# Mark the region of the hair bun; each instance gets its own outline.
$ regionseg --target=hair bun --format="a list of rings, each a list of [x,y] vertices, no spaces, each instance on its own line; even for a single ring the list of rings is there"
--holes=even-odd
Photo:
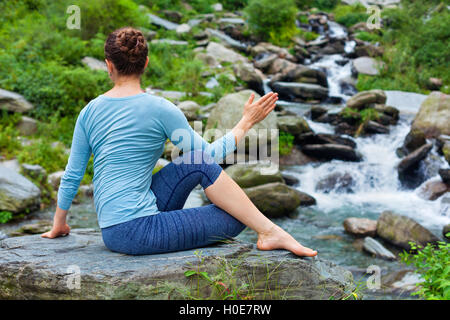
[[[119,66],[123,66],[123,70],[124,74],[130,74],[125,72],[136,73],[128,70],[128,69],[132,70],[136,69],[129,65],[136,64],[144,68],[148,53],[148,49],[146,41],[141,31],[130,27],[126,27],[117,30],[110,34],[105,44],[105,55],[107,59],[112,61],[120,73],[121,71]]]

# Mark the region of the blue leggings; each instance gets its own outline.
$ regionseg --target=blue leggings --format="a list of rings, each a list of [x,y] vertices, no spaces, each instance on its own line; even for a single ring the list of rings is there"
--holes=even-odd
[[[151,188],[157,200],[158,214],[138,218],[102,229],[103,242],[111,251],[134,255],[163,253],[202,247],[226,239],[237,236],[246,226],[226,212],[213,204],[195,208],[183,209],[186,200],[192,190],[199,184],[205,189],[215,182],[222,170],[220,166],[214,162],[210,156],[200,151],[195,151],[185,154],[163,168],[153,176]]]

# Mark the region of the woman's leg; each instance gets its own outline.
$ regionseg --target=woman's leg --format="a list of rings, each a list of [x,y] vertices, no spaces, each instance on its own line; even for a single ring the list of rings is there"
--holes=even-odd
[[[208,155],[200,151],[194,151],[186,154],[164,168],[154,176],[151,188],[157,198],[158,209],[162,211],[177,210],[182,208],[189,194],[196,185],[201,184],[208,198],[216,205],[232,216],[258,233],[257,247],[262,250],[286,249],[298,255],[307,256],[315,256],[317,252],[302,246],[291,236],[262,214],[250,200],[244,192],[221,168],[218,164],[214,163]]]

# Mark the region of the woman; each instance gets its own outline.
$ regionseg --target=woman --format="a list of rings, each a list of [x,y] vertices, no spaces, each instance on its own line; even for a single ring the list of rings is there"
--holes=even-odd
[[[59,188],[57,206],[52,230],[41,236],[47,238],[69,235],[70,229],[66,222],[66,215],[84,174],[90,155],[94,153],[94,201],[104,243],[112,251],[129,254],[154,254],[201,247],[237,235],[247,226],[258,233],[257,247],[261,250],[286,249],[299,256],[315,256],[317,252],[302,246],[296,240],[266,217],[256,208],[243,191],[214,161],[235,150],[236,146],[251,127],[262,120],[274,109],[278,94],[270,93],[255,102],[253,94],[245,105],[242,118],[230,132],[210,145],[192,130],[182,112],[168,100],[144,93],[140,85],[140,78],[148,64],[148,46],[140,30],[127,27],[115,31],[108,36],[105,45],[106,64],[114,87],[90,102],[79,114],[75,127],[69,160]],[[152,171],[168,137],[184,154],[152,176]],[[189,194],[199,183],[213,204],[197,208],[182,209]]]

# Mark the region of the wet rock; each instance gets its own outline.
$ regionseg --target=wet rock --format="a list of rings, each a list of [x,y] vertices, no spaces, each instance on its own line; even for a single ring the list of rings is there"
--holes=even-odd
[[[244,106],[251,94],[255,93],[255,102],[261,97],[257,93],[251,90],[244,90],[242,91],[226,95],[219,100],[216,105],[211,111],[206,127],[207,132],[205,134],[205,138],[208,139],[215,135],[216,138],[220,137],[226,133],[226,130],[231,130],[235,125],[241,119]],[[275,113],[270,113],[265,119],[254,126],[247,134],[250,138],[259,136],[263,134],[267,133],[269,142],[271,140],[270,129],[277,129],[277,121]],[[242,141],[239,145],[246,143]]]
[[[384,211],[379,217],[377,225],[377,235],[387,241],[402,248],[409,250],[410,246],[409,242],[414,242],[419,245],[424,247],[429,243],[434,243],[439,240],[435,235],[411,218],[388,211]]]
[[[389,132],[389,128],[385,127],[385,126],[374,121],[368,121],[364,123],[363,127],[364,133],[373,134],[388,134]]]
[[[24,164],[21,165],[22,170],[25,175],[34,179],[39,179],[37,180],[45,179],[47,176],[45,169],[39,165],[33,165],[24,163]]]
[[[283,183],[277,182],[279,183],[273,183],[265,184],[254,187],[244,189],[245,192],[250,199],[261,212],[268,217],[273,218],[283,217],[294,211],[298,206],[305,206],[314,205],[316,202],[314,198],[308,195],[288,186]]]
[[[344,220],[343,225],[346,232],[355,236],[360,237],[371,236],[375,236],[376,232],[377,225],[377,221],[365,218],[360,218],[352,217]]]
[[[92,57],[86,56],[81,61],[82,63],[92,70],[99,70],[107,72],[108,71],[107,66],[105,62]]]
[[[41,238],[37,235],[5,239],[1,242],[0,255],[0,299],[183,299],[187,298],[171,288],[184,288],[189,291],[197,290],[197,282],[204,297],[211,295],[211,287],[202,280],[189,281],[184,274],[198,263],[197,249],[164,254],[132,256],[111,252],[102,244],[101,233],[88,229],[74,229],[69,236],[52,240]],[[240,269],[235,276],[238,282],[250,282],[255,284],[256,299],[268,298],[262,292],[278,290],[288,292],[286,296],[295,299],[339,299],[351,294],[354,287],[353,277],[350,272],[332,263],[319,258],[309,259],[297,257],[286,251],[258,251],[253,244],[235,241],[230,243],[221,243],[200,249],[205,260],[200,268],[209,274],[217,274],[223,266],[224,258],[232,264],[239,263]],[[74,284],[73,274],[80,270],[81,282],[80,289],[74,289],[67,283]],[[272,274],[269,281],[267,274]]]
[[[37,122],[36,120],[29,117],[23,116],[22,116],[20,121],[19,122],[16,126],[16,128],[20,133],[22,135],[28,136],[36,133],[38,128]]]
[[[321,106],[312,106],[310,110],[310,115],[311,119],[315,121],[317,119],[321,116],[327,113],[328,110],[325,108]]]
[[[316,191],[327,193],[334,191],[338,193],[350,193],[354,192],[353,188],[355,183],[350,173],[344,173],[336,172],[330,174],[319,180],[315,187]]]
[[[432,181],[429,181],[424,184],[421,188],[419,193],[421,197],[427,200],[435,200],[442,196],[444,194],[450,191],[450,186],[443,182],[441,181],[436,180]]]
[[[398,165],[397,168],[399,175],[400,180],[406,180],[411,173],[412,175],[417,168],[419,164],[428,154],[432,148],[432,144],[430,143],[422,146],[411,153],[402,159]]]
[[[297,138],[302,134],[308,132],[312,132],[312,131],[307,122],[303,117],[299,116],[280,116],[278,117],[277,118],[277,125],[279,130],[290,134]]]
[[[207,53],[213,56],[217,61],[222,62],[228,62],[233,64],[238,62],[242,62],[246,63],[247,59],[243,56],[230,49],[229,49],[222,45],[218,43],[214,42],[210,42],[207,47],[206,49]]]
[[[241,51],[247,52],[248,49],[246,44],[236,40],[224,33],[220,31],[215,29],[207,28],[206,31],[209,35],[216,37],[226,44],[226,45]]]
[[[358,58],[353,60],[353,66],[356,72],[360,74],[371,75],[377,75],[379,74],[379,70],[384,67],[384,63],[380,61],[378,61],[370,57],[360,57]]]
[[[38,208],[40,204],[40,189],[30,181],[18,173],[1,165],[0,166],[0,211],[7,211],[13,213],[27,212],[32,211]]]
[[[65,171],[58,171],[48,175],[48,183],[52,186],[54,190],[58,190],[61,180],[64,175]]]
[[[276,74],[271,78],[270,85],[276,82],[292,82],[305,83],[316,84],[326,88],[328,87],[328,84],[326,74],[322,71],[310,68],[300,65],[294,65],[282,70]]]
[[[450,169],[439,169],[439,171],[438,172],[443,182],[447,184],[450,184]]]
[[[22,113],[27,112],[33,109],[35,107],[31,103],[26,100],[23,96],[14,92],[8,91],[0,88],[0,110],[4,109],[8,111]]]
[[[177,107],[180,108],[183,113],[186,117],[188,121],[190,121],[197,120],[200,107],[196,102],[187,100],[178,104]]]
[[[293,100],[297,98],[304,99],[316,99],[323,100],[327,98],[329,93],[329,89],[316,84],[302,83],[280,82],[275,82],[271,83],[271,87],[275,92],[279,93],[280,97],[286,99]]]
[[[254,63],[254,65],[255,67],[264,71],[268,69],[277,58],[278,60],[278,55],[276,54],[268,54],[258,59],[255,58]]]
[[[431,93],[421,105],[420,109],[415,118],[412,124],[412,129],[418,129],[422,130],[427,138],[437,137],[441,134],[450,135],[450,95],[435,91]]]
[[[398,270],[400,271],[395,271],[386,275],[382,277],[382,284],[384,291],[388,290],[397,293],[409,295],[416,291],[420,288],[420,284],[423,280],[420,275],[416,273],[412,270]]]
[[[225,169],[225,171],[240,187],[245,188],[252,187],[269,183],[276,182],[282,182],[284,181],[280,171],[276,168],[272,168],[268,165],[262,162],[251,164],[235,164],[230,166]]]
[[[299,184],[300,182],[300,180],[295,176],[291,174],[286,173],[282,173],[282,176],[285,183],[289,186],[295,186]]]
[[[407,155],[416,150],[422,146],[426,144],[425,134],[422,130],[414,129],[413,129],[406,136],[402,146],[398,151],[397,153],[400,157],[401,156]]]
[[[151,40],[151,44],[158,44],[162,43],[163,44],[167,44],[173,46],[187,46],[189,42],[185,41],[169,39],[153,39],[155,40]]]
[[[329,160],[334,159],[342,160],[347,161],[355,161],[357,162],[362,160],[362,155],[357,151],[350,147],[345,145],[333,144],[309,144],[303,146],[301,150],[308,155],[310,155],[316,158]]]
[[[315,162],[319,161],[318,160],[305,154],[296,146],[294,146],[290,154],[286,155],[280,156],[279,161],[280,165],[290,166],[293,165],[305,165],[309,163]]]
[[[284,74],[291,70],[295,69],[298,65],[288,60],[280,58],[277,58],[271,63],[269,68],[265,71],[269,74]]]
[[[388,250],[380,243],[374,239],[370,237],[366,237],[365,236],[364,241],[363,249],[368,252],[377,257],[387,260],[395,260],[396,258],[394,254]]]
[[[360,110],[368,107],[372,104],[385,104],[386,100],[386,94],[381,90],[372,90],[360,92],[350,98],[346,103],[346,107]]]
[[[344,137],[338,135],[328,134],[315,134],[311,132],[307,132],[309,133],[304,133],[300,135],[299,140],[298,138],[297,143],[301,145],[312,144],[335,144],[348,146],[352,148],[356,148],[356,143],[352,139]]]
[[[356,46],[354,50],[355,55],[358,57],[377,57],[382,56],[384,51],[382,47],[376,46],[372,44],[366,43],[365,44]]]

